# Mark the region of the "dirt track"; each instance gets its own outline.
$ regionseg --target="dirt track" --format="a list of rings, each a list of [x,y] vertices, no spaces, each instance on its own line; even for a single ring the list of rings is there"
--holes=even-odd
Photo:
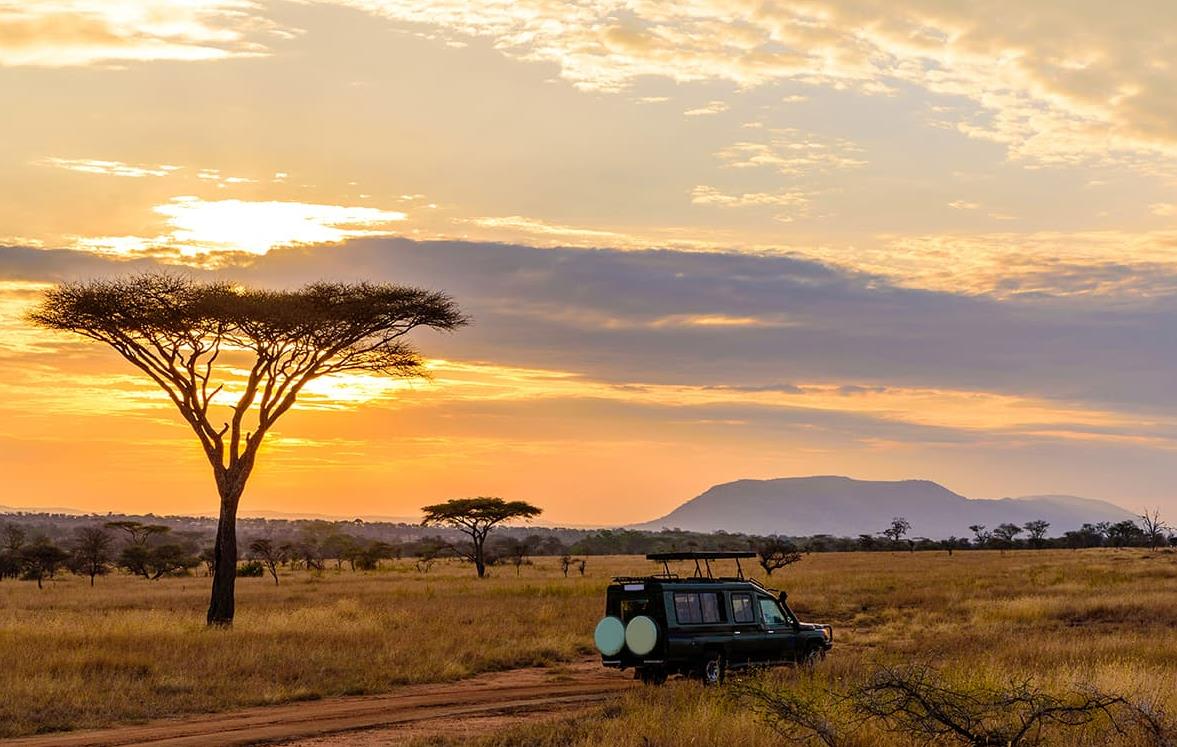
[[[634,683],[628,676],[603,669],[597,661],[590,661],[548,669],[522,669],[484,675],[454,683],[405,687],[384,695],[335,698],[157,721],[139,725],[0,741],[4,747],[91,747],[122,745],[152,745],[158,747],[195,747],[241,745],[279,742],[295,745],[390,744],[409,736],[440,734],[458,736],[478,734],[512,722],[538,717],[557,711],[563,714],[605,699]]]

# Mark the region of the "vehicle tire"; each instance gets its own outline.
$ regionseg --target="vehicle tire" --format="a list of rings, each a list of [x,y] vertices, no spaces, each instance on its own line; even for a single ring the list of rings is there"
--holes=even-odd
[[[644,667],[637,670],[638,679],[645,685],[660,685],[666,682],[667,676],[666,670],[659,666],[653,666],[649,667]]]
[[[704,686],[716,686],[722,684],[725,678],[726,672],[726,662],[722,653],[717,651],[707,652],[707,653],[700,670],[700,675]]]
[[[811,646],[803,652],[801,656],[797,659],[797,666],[809,669],[813,668],[825,658],[826,650],[818,646]]]

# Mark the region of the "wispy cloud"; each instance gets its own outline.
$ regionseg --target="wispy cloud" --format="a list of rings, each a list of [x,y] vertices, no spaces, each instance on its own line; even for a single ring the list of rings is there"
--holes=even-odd
[[[166,176],[180,170],[181,166],[165,164],[152,165],[140,164],[130,164],[118,161],[91,159],[71,159],[55,157],[48,157],[35,162],[39,165],[84,173],[134,178]]]
[[[0,0],[0,66],[29,66],[62,67],[166,60],[175,61],[204,61],[246,56],[260,56],[269,52],[263,40],[295,35],[297,30],[281,27],[265,15],[263,4],[254,0],[91,0]]]
[[[769,139],[761,141],[739,141],[718,151],[715,155],[728,167],[742,169],[767,167],[787,175],[803,175],[834,170],[856,168],[866,164],[859,146],[845,139],[825,137],[792,129],[775,129],[769,131]]]
[[[659,76],[680,82],[722,80],[747,88],[783,80],[858,90],[866,94],[894,94],[897,82],[968,101],[971,105],[945,115],[944,122],[966,135],[1005,144],[1011,156],[1030,164],[1062,164],[1148,154],[1177,155],[1177,125],[1167,105],[1177,80],[1177,68],[1157,62],[1172,55],[1166,31],[1177,23],[1177,7],[1165,2],[1143,2],[1128,6],[1090,5],[1079,8],[1064,0],[1048,0],[1031,5],[1009,0],[992,5],[836,0],[820,0],[802,5],[775,3],[742,5],[723,0],[702,0],[685,5],[650,3],[627,5],[625,26],[614,21],[620,6],[611,0],[595,0],[570,7],[545,0],[334,0],[446,38],[490,37],[499,51],[520,60],[556,63],[562,77],[581,89],[621,91],[643,76]],[[1133,162],[1143,170],[1157,167],[1141,156]],[[1017,15],[1018,25],[1005,20]]]

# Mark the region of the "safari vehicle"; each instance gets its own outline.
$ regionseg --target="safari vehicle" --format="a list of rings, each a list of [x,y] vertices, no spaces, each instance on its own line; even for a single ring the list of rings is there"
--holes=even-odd
[[[644,577],[616,577],[607,589],[605,616],[598,624],[593,636],[604,666],[622,669],[635,668],[635,677],[648,684],[661,684],[671,673],[699,677],[708,685],[721,683],[728,669],[764,665],[817,663],[832,646],[832,626],[799,622],[787,604],[785,592],[776,593],[744,575],[739,559],[755,557],[753,552],[677,552],[648,554],[647,559],[663,563],[664,572]],[[712,576],[711,560],[735,559],[738,573],[733,577]],[[694,574],[686,578],[670,572],[669,561],[695,561]]]

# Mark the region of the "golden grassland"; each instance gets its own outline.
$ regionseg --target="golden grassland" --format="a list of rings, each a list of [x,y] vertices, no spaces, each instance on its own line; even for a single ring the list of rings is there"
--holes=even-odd
[[[477,672],[574,660],[592,652],[590,635],[603,606],[603,590],[612,575],[650,572],[654,565],[635,557],[591,558],[586,577],[562,577],[556,558],[538,558],[517,577],[511,568],[495,568],[493,577],[479,581],[467,565],[439,562],[427,575],[416,572],[408,560],[371,572],[286,573],[277,588],[270,579],[239,579],[237,624],[230,630],[209,630],[202,624],[209,580],[200,576],[151,581],[123,576],[100,578],[95,589],[79,578],[58,578],[40,591],[27,581],[0,584],[0,736],[106,725],[172,715],[337,695],[381,692],[402,684],[461,678]],[[787,669],[771,675],[818,688],[852,680],[877,665],[915,660],[933,664],[954,678],[995,681],[1028,675],[1050,688],[1081,684],[1154,697],[1177,713],[1177,553],[1099,549],[998,552],[814,554],[773,577],[803,619],[835,624],[835,649],[813,676]],[[667,687],[640,689],[587,717],[519,729],[494,737],[490,744],[712,744],[779,745],[781,738],[722,689],[706,691],[693,682],[671,682]]]

